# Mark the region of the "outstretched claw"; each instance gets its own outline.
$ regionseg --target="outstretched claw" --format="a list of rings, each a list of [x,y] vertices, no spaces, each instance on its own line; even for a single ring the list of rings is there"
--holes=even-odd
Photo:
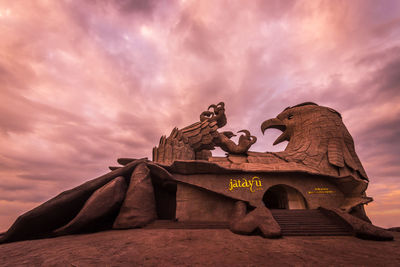
[[[231,138],[235,136],[237,136],[231,131],[225,131],[220,134],[222,134],[226,136],[226,137],[230,139]]]
[[[219,139],[216,145],[217,145],[223,150],[231,154],[242,154],[246,153],[249,149],[257,140],[256,136],[251,136],[249,131],[247,130],[241,130],[237,132],[239,133],[242,132],[246,135],[240,135],[238,144],[234,144],[236,143],[229,139],[235,135],[231,132],[229,131],[220,133],[219,135]]]
[[[255,143],[257,141],[257,137],[251,135],[249,131],[245,129],[238,131],[238,133],[242,132],[245,133],[245,136],[242,135],[240,138],[245,139],[249,140],[251,144],[251,145]],[[240,139],[239,140],[239,146],[240,144]]]

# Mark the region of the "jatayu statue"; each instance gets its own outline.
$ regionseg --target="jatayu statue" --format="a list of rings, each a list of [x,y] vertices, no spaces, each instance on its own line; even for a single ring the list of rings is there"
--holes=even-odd
[[[110,167],[111,172],[62,193],[19,217],[6,233],[0,239],[0,243],[109,229],[122,229],[144,227],[158,219],[163,219],[167,213],[175,215],[175,208],[181,214],[185,213],[185,204],[177,208],[178,198],[185,201],[184,193],[190,188],[208,196],[203,201],[220,205],[214,199],[223,199],[232,210],[229,228],[235,233],[250,234],[256,231],[266,237],[281,237],[281,228],[265,205],[265,196],[270,188],[279,183],[296,188],[302,195],[308,209],[323,209],[328,212],[333,213],[351,227],[357,236],[373,239],[390,240],[392,236],[384,230],[371,224],[362,206],[373,200],[365,194],[368,183],[368,178],[355,151],[353,139],[344,125],[340,114],[332,109],[308,102],[287,108],[275,118],[264,121],[261,125],[262,132],[270,128],[275,128],[283,131],[274,144],[284,141],[289,142],[284,152],[250,152],[250,148],[258,139],[247,130],[239,130],[242,134],[237,144],[230,139],[235,135],[228,131],[219,132],[219,129],[226,125],[225,104],[221,102],[201,113],[199,121],[182,129],[174,128],[169,136],[162,136],[158,147],[153,147],[153,161],[146,159],[117,159],[122,166]],[[232,179],[235,175],[256,178],[257,182],[265,187],[258,191],[232,190]],[[314,184],[329,186],[333,194],[322,197],[307,193]],[[211,152],[216,146],[227,152],[227,157],[213,157]],[[198,214],[191,215],[194,219],[203,217],[199,209]]]

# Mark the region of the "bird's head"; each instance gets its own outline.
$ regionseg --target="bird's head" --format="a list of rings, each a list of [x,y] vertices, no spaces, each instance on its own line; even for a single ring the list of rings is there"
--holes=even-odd
[[[218,105],[213,104],[209,106],[207,111],[202,112],[200,116],[200,121],[204,121],[207,120],[210,122],[216,121],[218,126],[218,128],[220,128],[226,125],[227,121],[227,119],[225,113],[225,106],[224,102],[221,102],[217,104]],[[209,110],[212,109],[212,111]]]
[[[343,123],[340,113],[328,107],[320,106],[311,102],[306,102],[301,104],[286,108],[275,118],[264,121],[261,126],[262,132],[270,128],[280,129],[283,133],[272,143],[275,145],[284,141],[289,141],[285,151],[286,161],[302,162],[306,165],[319,169],[321,173],[328,173],[333,176],[340,170],[340,175],[360,175],[357,177],[368,180],[367,176],[355,151],[354,142],[352,137]]]
[[[275,118],[269,119],[263,122],[261,126],[261,130],[264,134],[265,130],[271,128],[280,129],[283,133],[275,140],[274,145],[278,144],[284,141],[290,141],[292,137],[301,133],[309,133],[312,127],[316,126],[316,124],[321,122],[322,117],[315,115],[322,109],[327,110],[330,114],[340,120],[340,114],[332,109],[320,106],[314,103],[310,102],[304,102],[306,103],[299,104],[292,107],[287,108],[283,111]]]

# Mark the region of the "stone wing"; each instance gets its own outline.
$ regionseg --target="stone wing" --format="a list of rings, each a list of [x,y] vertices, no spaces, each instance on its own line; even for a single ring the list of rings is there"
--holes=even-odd
[[[198,122],[190,126],[186,127],[181,130],[182,134],[182,140],[187,143],[196,151],[200,151],[204,149],[210,150],[214,149],[213,139],[218,137],[218,133],[217,131],[218,127],[216,121],[210,122],[207,120],[202,122]]]
[[[195,154],[193,150],[188,143],[188,140],[184,140],[182,134],[181,130],[178,130],[178,128],[174,128],[171,133],[169,137],[163,136],[160,139],[159,146],[153,148],[153,161],[164,164],[171,164],[175,160],[195,160]]]
[[[217,122],[206,120],[202,122],[197,122],[180,130],[178,128],[174,128],[169,136],[170,137],[162,136],[158,147],[153,147],[153,161],[154,161],[166,164],[170,164],[175,160],[194,160],[196,156],[196,152],[206,149],[209,150],[214,149],[213,139],[218,137],[217,128],[218,130]]]

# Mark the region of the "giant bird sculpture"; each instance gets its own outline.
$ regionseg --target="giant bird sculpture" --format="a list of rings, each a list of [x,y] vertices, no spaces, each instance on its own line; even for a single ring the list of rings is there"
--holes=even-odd
[[[252,152],[247,150],[257,141],[247,130],[238,131],[243,133],[237,145],[230,139],[234,134],[230,132],[220,132],[216,130],[226,125],[225,106],[223,102],[216,105],[212,105],[200,115],[200,121],[181,129],[174,128],[169,137],[162,136],[159,146],[153,149],[153,162],[146,159],[119,159],[120,167],[110,167],[111,172],[62,193],[19,217],[5,234],[0,235],[0,243],[70,234],[107,229],[120,229],[142,227],[157,219],[173,219],[175,215],[177,184],[185,184],[236,201],[230,228],[235,233],[251,233],[258,228],[266,236],[278,238],[281,234],[279,226],[262,202],[264,191],[251,192],[247,191],[235,192],[225,189],[223,175],[227,175],[228,182],[230,175],[250,175],[254,173],[261,173],[268,177],[275,177],[279,173],[289,173],[297,180],[310,174],[331,181],[347,195],[338,212],[360,233],[386,240],[394,239],[391,235],[368,223],[368,219],[362,209],[362,205],[373,200],[364,194],[368,184],[368,178],[355,152],[353,139],[342,122],[341,115],[332,109],[308,102],[287,108],[275,118],[267,120],[260,125],[262,132],[272,127],[284,131],[275,142],[290,141],[283,152]],[[227,152],[227,158],[211,157],[211,150],[217,146]],[[350,213],[360,206],[356,220]]]

